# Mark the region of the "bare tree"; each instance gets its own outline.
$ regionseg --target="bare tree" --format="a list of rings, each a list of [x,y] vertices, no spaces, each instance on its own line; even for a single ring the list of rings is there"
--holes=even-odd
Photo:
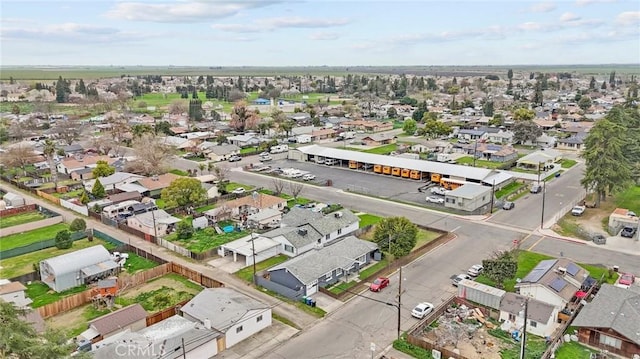
[[[174,148],[162,142],[152,134],[148,133],[147,132],[133,142],[133,148],[136,155],[136,164],[142,168],[144,173],[154,175],[163,173],[167,162],[174,154]]]
[[[58,137],[68,145],[72,144],[80,137],[82,130],[82,125],[77,121],[68,120],[64,121],[57,121],[54,131]]]
[[[106,136],[99,136],[101,137],[96,137],[92,138],[91,143],[92,146],[101,154],[108,155],[110,151],[114,148],[114,144],[112,139],[111,139]]]
[[[279,196],[283,191],[286,184],[286,182],[281,179],[275,178],[272,181],[274,188],[274,194],[277,196]]]
[[[22,143],[19,143],[9,148],[0,158],[1,163],[5,166],[11,168],[19,167],[23,170],[23,174],[26,178],[27,175],[26,170],[26,166],[32,163],[36,160],[37,156],[34,152],[33,146]]]
[[[212,169],[216,177],[217,181],[222,182],[226,181],[228,177],[230,169],[228,167],[224,167],[220,166],[214,164]]]
[[[302,183],[294,182],[289,182],[289,190],[294,198],[294,201],[297,202],[297,199],[300,194],[303,190],[304,189],[304,185]]]
[[[16,121],[9,126],[9,133],[10,137],[20,140],[24,139],[28,134],[28,132],[24,126],[20,123]]]
[[[175,100],[169,105],[168,109],[169,113],[174,114],[181,114],[187,112],[187,107],[184,101],[179,100]]]

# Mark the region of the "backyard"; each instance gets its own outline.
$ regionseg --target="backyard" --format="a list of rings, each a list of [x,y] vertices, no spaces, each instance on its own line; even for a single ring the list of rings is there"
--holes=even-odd
[[[525,183],[515,182],[508,183],[509,184],[497,191],[495,193],[496,198],[501,199],[499,198],[507,197],[514,193],[515,193],[527,185],[523,184]]]
[[[282,263],[290,258],[285,255],[277,255],[279,256],[272,257],[261,262],[256,263],[256,273],[265,270],[278,264]],[[253,282],[253,266],[248,266],[236,272],[235,275],[248,282]]]
[[[68,249],[59,249],[53,247],[6,259],[2,259],[0,266],[0,278],[11,278],[32,272],[34,271],[34,265],[38,265],[39,262],[43,260],[82,249],[97,245],[102,245],[108,249],[112,249],[116,247],[112,244],[95,238],[91,241],[84,239],[73,242],[73,246]]]
[[[33,243],[55,238],[56,234],[60,231],[69,229],[68,225],[64,223],[60,223],[49,226],[43,227],[26,232],[13,234],[8,236],[0,237],[0,247],[3,250],[24,246]]]
[[[245,231],[235,231],[227,233],[218,234],[215,229],[211,227],[207,227],[207,228],[196,230],[190,238],[183,239],[179,239],[177,233],[175,232],[165,237],[165,239],[176,243],[195,253],[201,253],[217,247],[221,245],[245,236],[249,234]],[[231,222],[220,222],[219,224],[220,228],[234,224]]]
[[[456,162],[457,164],[464,165],[473,166],[475,162],[475,167],[483,168],[496,169],[501,168],[507,165],[506,163],[502,162],[497,162],[478,159],[474,160],[472,156],[466,156],[457,159]]]
[[[18,225],[38,221],[47,218],[47,217],[38,211],[30,211],[4,217],[0,218],[0,229]]]

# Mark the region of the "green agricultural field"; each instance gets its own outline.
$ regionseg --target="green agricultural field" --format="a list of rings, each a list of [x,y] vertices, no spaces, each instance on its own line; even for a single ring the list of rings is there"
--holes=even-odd
[[[59,231],[68,230],[69,226],[64,223],[59,223],[57,224],[36,229],[31,231],[0,237],[0,247],[4,250],[19,247],[33,243],[54,238]]]
[[[30,211],[32,212],[27,212],[0,218],[0,229],[18,225],[37,221],[48,218],[41,213],[37,211]],[[4,246],[1,247],[4,249]]]
[[[54,247],[6,259],[2,259],[0,262],[0,278],[11,278],[34,271],[34,264],[36,265],[41,261],[50,258],[76,251],[80,249],[86,248],[97,245],[102,245],[108,249],[112,249],[116,247],[110,243],[94,238],[92,242],[87,239],[78,240],[74,242],[72,248],[61,250]]]

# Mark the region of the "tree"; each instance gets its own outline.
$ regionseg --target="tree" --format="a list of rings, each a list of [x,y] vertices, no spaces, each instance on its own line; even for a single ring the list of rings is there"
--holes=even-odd
[[[507,74],[507,78],[509,79],[510,82],[513,78],[513,70],[511,69],[509,69]]]
[[[101,183],[99,179],[96,179],[94,184],[92,188],[92,195],[97,198],[103,198],[106,194],[105,188],[104,187]]]
[[[403,131],[405,134],[412,135],[416,132],[417,128],[417,124],[415,120],[411,119],[408,119],[404,121],[403,127]]]
[[[176,233],[179,239],[186,239],[191,238],[194,233],[194,229],[192,225],[192,224],[185,220],[182,220],[177,224],[176,229]]]
[[[424,127],[418,129],[418,134],[425,137],[430,138],[434,138],[450,134],[453,130],[450,126],[442,122],[432,119],[428,119],[425,123]]]
[[[387,116],[390,118],[394,119],[396,118],[398,114],[396,108],[394,107],[390,107],[387,111]]]
[[[596,81],[594,77],[592,76],[589,84],[589,88],[590,90],[594,90],[596,86]]]
[[[535,112],[532,110],[524,108],[519,108],[514,111],[513,115],[513,119],[517,122],[518,121],[526,121],[533,120],[535,117]]]
[[[198,167],[200,171],[200,172],[202,176],[204,174],[204,170],[207,169],[207,165],[206,164],[201,162],[201,163],[198,164]]]
[[[496,287],[504,288],[504,280],[516,277],[517,267],[517,250],[513,250],[494,253],[493,258],[484,260],[483,261],[483,274],[496,283]]]
[[[73,220],[70,225],[70,230],[75,232],[76,231],[84,231],[86,228],[86,221],[83,219],[81,218],[77,218]],[[85,193],[87,192],[82,192]]]
[[[55,239],[55,244],[56,248],[61,249],[68,249],[72,247],[73,243],[72,239],[71,238],[71,233],[67,230],[62,230],[57,233]]]
[[[167,121],[160,121],[155,124],[155,131],[156,135],[160,134],[171,135],[169,136],[175,135],[171,130],[171,124]]]
[[[68,102],[69,96],[71,92],[69,87],[70,87],[69,83],[62,78],[62,76],[59,76],[58,81],[56,81],[56,102],[61,103],[63,103]]]
[[[17,167],[23,169],[23,175],[27,177],[26,166],[35,161],[36,155],[34,152],[33,146],[24,143],[20,143],[11,147],[5,152],[0,156],[0,160],[3,165],[9,168],[15,168]]]
[[[295,182],[289,182],[289,190],[291,194],[294,198],[294,202],[297,203],[297,199],[300,194],[303,190],[305,186],[301,183]]]
[[[58,189],[58,177],[57,168],[55,162],[55,156],[57,151],[57,147],[55,142],[50,139],[46,139],[44,143],[43,150],[43,154],[48,163],[52,181],[54,182],[54,188]]]
[[[83,191],[80,197],[80,202],[85,205],[89,203],[90,201],[90,199],[86,190],[84,191]]]
[[[134,138],[137,138],[142,136],[143,134],[148,133],[155,133],[154,129],[151,125],[147,124],[136,124],[131,127],[131,132]]]
[[[196,98],[189,101],[188,114],[189,119],[193,121],[202,121],[203,117],[202,102],[201,100]]]
[[[585,159],[586,165],[586,169],[581,183],[587,191],[596,193],[596,206],[599,206],[601,201],[606,200],[606,195],[625,189],[631,181],[632,176],[631,165],[623,150],[627,138],[627,129],[623,125],[613,122],[609,119],[611,112],[605,118],[596,122],[585,139],[584,150],[581,156]]]
[[[422,120],[424,116],[424,114],[428,112],[426,101],[424,101],[420,103],[419,104],[415,111],[412,113],[412,119],[416,121],[417,122]]]
[[[143,173],[151,175],[156,175],[165,172],[166,163],[173,155],[175,151],[173,147],[161,141],[151,133],[146,133],[133,141],[133,148],[136,155],[136,160],[132,162],[131,166],[138,169]]]
[[[234,105],[231,115],[231,121],[229,122],[229,126],[234,129],[238,131],[243,131],[256,128],[259,118],[255,113],[247,108],[246,102],[242,101],[237,101]]]
[[[494,115],[494,102],[492,101],[485,101],[482,106],[484,116],[491,117]]]
[[[53,130],[53,131],[58,137],[68,145],[72,144],[79,139],[82,132],[82,128],[81,124],[77,121],[69,120],[58,120]]]
[[[376,225],[373,238],[380,248],[388,251],[390,247],[390,253],[395,257],[401,257],[409,254],[415,245],[417,240],[418,229],[417,226],[404,217],[390,217],[383,219]]]
[[[275,177],[272,181],[274,189],[274,194],[275,196],[279,196],[283,191],[286,184],[286,183],[284,180],[276,178]]]
[[[516,121],[513,127],[514,136],[513,141],[517,143],[523,144],[528,142],[533,143],[537,140],[536,139],[542,135],[542,131],[537,124],[530,120],[523,120],[521,121]]]
[[[195,203],[199,203],[207,199],[206,192],[199,180],[192,178],[178,178],[171,183],[168,187],[164,188],[161,192],[161,197],[165,202],[168,207],[180,207]]]
[[[100,160],[96,162],[96,166],[92,171],[93,176],[94,178],[105,177],[109,176],[115,173],[116,169],[108,164],[107,161],[101,160]]]
[[[582,96],[578,102],[578,106],[584,111],[588,110],[591,106],[592,105],[592,101],[590,97],[586,96]]]

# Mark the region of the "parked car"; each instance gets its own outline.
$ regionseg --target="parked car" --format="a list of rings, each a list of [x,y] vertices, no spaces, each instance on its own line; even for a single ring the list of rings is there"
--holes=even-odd
[[[274,159],[269,155],[265,155],[267,156],[260,156],[259,159],[262,163],[263,162],[270,161]]]
[[[266,156],[270,156],[270,153],[265,151],[263,152],[262,152],[258,155],[261,157]]]
[[[620,236],[624,237],[631,238],[633,237],[636,231],[636,228],[628,226],[625,226],[620,233]]]
[[[530,193],[535,193],[533,194],[540,193],[542,190],[542,185],[540,184],[534,184],[531,186]]]
[[[467,274],[474,277],[478,276],[482,271],[483,269],[483,265],[479,264],[474,264],[476,265],[473,265],[468,269]]]
[[[429,196],[427,198],[426,196],[426,201],[431,203],[444,204],[444,198],[441,197]]]
[[[315,175],[311,174],[306,174],[302,176],[302,179],[305,181],[310,181],[315,179],[316,177]]]
[[[378,292],[389,285],[389,278],[385,277],[379,277],[373,281],[370,286],[370,290],[376,292]]]
[[[228,162],[232,162],[241,161],[242,159],[242,157],[235,155],[228,157]]]
[[[597,244],[601,245],[606,244],[606,238],[604,235],[600,234],[594,234],[592,237],[592,241],[596,244]]]
[[[585,206],[577,205],[579,206],[574,206],[571,211],[571,214],[574,216],[580,216],[585,212],[586,208]]]
[[[506,201],[505,203],[504,201],[503,207],[502,205],[503,210],[510,210],[514,208],[515,207],[515,203],[510,201]]]
[[[441,195],[443,196],[449,191],[442,187],[434,187],[430,189],[430,191],[432,194]]]
[[[457,287],[462,280],[467,279],[469,280],[472,279],[468,274],[460,274],[458,275],[452,279],[452,284]]]
[[[242,194],[246,192],[245,188],[241,187],[239,187],[235,189],[231,192],[234,194]]]
[[[625,273],[623,274],[622,274],[618,282],[623,285],[633,285],[635,281],[635,277],[633,274],[629,273]]]
[[[423,302],[421,303],[420,303],[412,310],[411,315],[416,318],[420,319],[424,318],[424,316],[432,312],[434,308],[433,304],[432,304],[428,302]]]

